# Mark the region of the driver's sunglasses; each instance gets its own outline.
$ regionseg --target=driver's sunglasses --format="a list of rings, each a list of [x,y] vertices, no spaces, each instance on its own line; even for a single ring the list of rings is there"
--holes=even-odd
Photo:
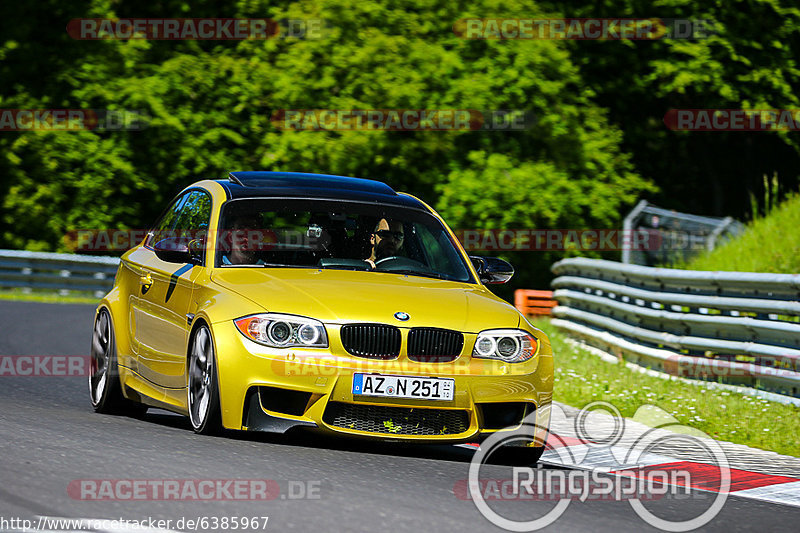
[[[396,240],[403,240],[404,236],[404,232],[400,231],[380,230],[375,232],[375,235],[378,235],[381,239],[393,238]]]

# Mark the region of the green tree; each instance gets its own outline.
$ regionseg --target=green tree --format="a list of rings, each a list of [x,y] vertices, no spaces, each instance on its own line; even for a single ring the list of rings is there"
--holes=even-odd
[[[662,205],[699,214],[745,217],[749,210],[750,192],[762,197],[762,176],[778,174],[784,191],[796,189],[800,183],[800,139],[795,132],[673,132],[664,127],[663,118],[668,109],[798,109],[800,89],[800,10],[793,0],[662,0],[655,2],[640,0],[565,0],[543,4],[575,17],[653,17],[699,21],[712,32],[708,38],[647,41],[573,41],[568,44],[584,80],[595,80],[596,103],[609,110],[609,120],[624,131],[622,149],[631,155],[636,169],[659,185],[660,193],[649,197]]]

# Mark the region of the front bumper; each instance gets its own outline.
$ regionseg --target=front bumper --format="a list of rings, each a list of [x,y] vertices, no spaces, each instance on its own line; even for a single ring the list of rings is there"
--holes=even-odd
[[[340,342],[337,327],[327,324],[330,346],[324,349],[295,348],[272,349],[249,340],[239,333],[231,321],[213,324],[219,373],[220,399],[223,426],[229,429],[281,432],[301,427],[337,434],[392,440],[423,442],[468,442],[482,439],[497,431],[518,427],[524,421],[538,428],[535,437],[541,440],[548,425],[553,383],[553,361],[549,340],[539,332],[532,332],[540,342],[536,357],[524,363],[512,364],[470,357],[476,334],[465,334],[463,353],[452,363],[421,363],[410,360],[405,353],[405,341],[398,359],[386,361],[359,358],[347,354]],[[356,396],[352,395],[352,379],[355,372],[397,375],[446,377],[455,381],[455,397],[449,401]]]

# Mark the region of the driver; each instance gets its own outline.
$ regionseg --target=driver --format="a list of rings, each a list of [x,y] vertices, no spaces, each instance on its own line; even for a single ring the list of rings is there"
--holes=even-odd
[[[261,233],[258,229],[259,227],[258,216],[254,214],[242,213],[234,215],[229,227],[230,245],[230,253],[222,256],[222,263],[225,265],[264,265],[264,260],[257,258],[257,251],[259,248],[259,237]]]
[[[404,236],[403,224],[399,221],[392,221],[382,218],[378,223],[370,238],[370,242],[372,246],[371,255],[365,260],[374,268],[376,262],[386,258],[398,255],[399,251],[403,244]]]

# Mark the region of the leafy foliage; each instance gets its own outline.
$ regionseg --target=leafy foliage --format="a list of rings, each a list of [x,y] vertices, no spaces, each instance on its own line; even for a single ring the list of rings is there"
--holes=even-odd
[[[83,108],[139,111],[150,118],[142,131],[25,132],[0,134],[0,247],[64,250],[63,234],[72,229],[147,227],[178,190],[199,179],[224,177],[230,170],[260,169],[321,172],[379,179],[418,196],[441,211],[454,228],[614,228],[639,197],[658,197],[664,205],[703,211],[747,207],[748,191],[757,189],[761,175],[778,171],[788,189],[797,175],[798,141],[789,134],[685,134],[668,131],[660,121],[668,107],[788,107],[797,104],[798,11],[785,0],[748,0],[735,3],[663,0],[654,5],[636,0],[546,2],[482,0],[475,2],[435,0],[324,0],[316,1],[216,0],[151,2],[143,13],[140,3],[123,0],[47,0],[3,4],[0,8],[0,108]],[[569,42],[549,40],[464,40],[452,32],[453,21],[466,17],[624,16],[636,13],[646,16],[677,16],[714,19],[721,27],[719,35],[699,41],[620,42]],[[220,41],[73,40],[63,28],[72,17],[222,17],[319,18],[326,21],[323,38]],[[371,109],[522,109],[536,116],[535,126],[524,131],[492,132],[284,131],[269,120],[280,109]],[[529,251],[512,258],[518,269],[517,286],[545,286],[554,255]]]
[[[792,0],[661,0],[654,2],[647,0],[566,0],[544,3],[575,17],[656,17],[706,22],[701,26],[710,30],[708,39],[666,39],[655,41],[572,41],[569,48],[584,79],[595,81],[596,102],[609,110],[610,120],[625,131],[621,148],[632,155],[632,161],[637,171],[657,183],[661,192],[648,198],[658,204],[697,214],[743,217],[749,210],[749,194],[762,195],[762,175],[781,175],[783,190],[796,190],[800,181],[798,166],[800,139],[795,132],[674,132],[665,128],[662,120],[668,109],[798,109],[800,89],[800,8]]]

